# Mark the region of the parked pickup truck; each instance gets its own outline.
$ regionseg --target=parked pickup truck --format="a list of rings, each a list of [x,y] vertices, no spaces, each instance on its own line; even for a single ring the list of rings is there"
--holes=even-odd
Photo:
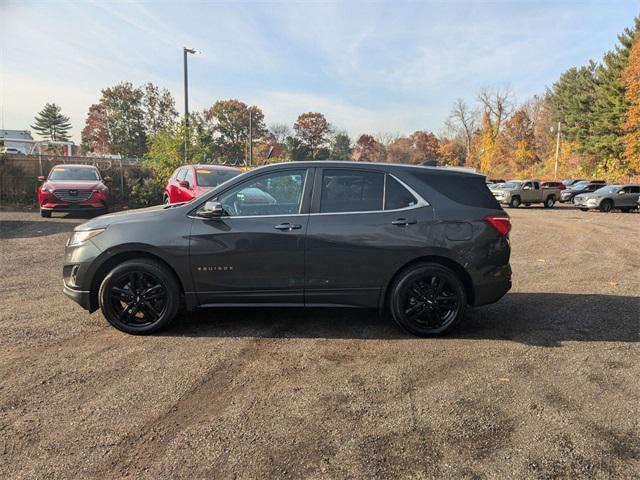
[[[494,196],[499,203],[507,205],[513,208],[517,208],[522,204],[528,205],[536,203],[543,203],[545,208],[551,208],[560,197],[560,188],[545,188],[541,187],[541,182],[537,180],[515,180],[500,184],[496,187],[491,189]]]

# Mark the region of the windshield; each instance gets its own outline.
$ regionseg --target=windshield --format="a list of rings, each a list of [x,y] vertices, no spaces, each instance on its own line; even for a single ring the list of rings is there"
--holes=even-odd
[[[602,187],[596,190],[595,192],[603,194],[615,193],[621,188],[620,186],[612,185],[613,186],[608,186]]]
[[[49,175],[49,180],[58,181],[95,181],[100,179],[97,169],[93,168],[73,167],[68,167],[55,167]]]
[[[507,189],[517,189],[521,187],[522,183],[522,182],[515,181],[511,181],[503,184],[502,183],[500,188]]]
[[[569,187],[570,189],[574,189],[577,190],[582,189],[587,186],[589,182],[587,181],[580,181]]]
[[[237,176],[241,172],[233,170],[203,169],[196,169],[197,185],[203,187],[215,187]]]

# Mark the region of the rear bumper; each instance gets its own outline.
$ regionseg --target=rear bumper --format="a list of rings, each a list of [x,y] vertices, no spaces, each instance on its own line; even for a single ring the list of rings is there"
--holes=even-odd
[[[63,283],[63,293],[68,297],[77,303],[86,310],[91,311],[90,300],[90,292],[88,291],[75,290]]]
[[[484,276],[484,282],[474,284],[473,306],[480,306],[496,302],[506,294],[512,287],[511,275],[512,275],[511,269],[509,264],[492,269],[490,273]]]

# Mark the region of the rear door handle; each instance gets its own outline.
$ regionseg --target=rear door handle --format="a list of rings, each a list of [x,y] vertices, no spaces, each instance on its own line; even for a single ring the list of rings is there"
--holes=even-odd
[[[288,231],[300,229],[302,228],[302,225],[298,224],[293,224],[286,222],[288,223],[284,223],[274,226],[275,229],[282,231]]]
[[[411,219],[413,220],[409,220],[405,218],[400,218],[391,222],[393,225],[402,226],[417,224],[417,220]]]

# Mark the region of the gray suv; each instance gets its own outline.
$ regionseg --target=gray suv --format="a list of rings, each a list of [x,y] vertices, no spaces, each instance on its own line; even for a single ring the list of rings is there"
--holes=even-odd
[[[498,301],[511,287],[509,230],[510,220],[485,185],[484,176],[430,167],[338,161],[296,162],[266,166],[249,171],[186,203],[166,205],[102,216],[77,227],[67,244],[63,269],[64,293],[91,312],[99,308],[113,327],[132,334],[148,334],[167,326],[181,308],[192,310],[206,307],[323,306],[361,307],[388,310],[399,325],[418,336],[436,336],[451,330],[463,318],[467,305],[478,306]]]
[[[614,209],[619,209],[623,211],[629,211],[637,208],[640,195],[640,185],[625,184],[627,185],[613,185],[605,186],[591,193],[585,193],[577,195],[574,199],[574,204],[583,211],[591,209],[598,209],[604,212],[608,212]]]

